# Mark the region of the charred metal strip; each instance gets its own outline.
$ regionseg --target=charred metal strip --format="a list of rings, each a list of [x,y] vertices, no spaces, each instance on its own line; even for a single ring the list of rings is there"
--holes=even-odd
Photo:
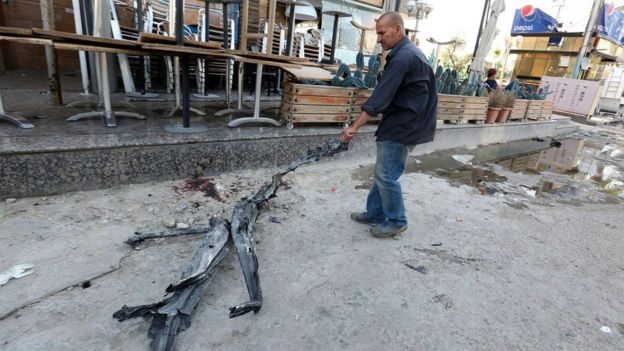
[[[207,287],[216,268],[226,255],[228,251],[226,245],[229,238],[229,230],[225,221],[211,219],[211,229],[206,235],[202,243],[194,255],[187,269],[182,273],[181,280],[167,288],[167,292],[174,291],[173,295],[157,303],[133,307],[124,306],[112,316],[120,321],[139,316],[147,317],[152,316],[152,322],[147,334],[153,339],[151,345],[153,350],[164,351],[172,350],[178,333],[190,327],[192,313]]]
[[[296,160],[291,163],[285,172],[282,173],[282,175],[293,171],[301,165],[309,163],[320,160],[320,158],[334,155],[341,152],[348,150],[348,143],[342,143],[336,139],[330,139],[324,146],[315,148],[313,149],[309,149],[307,155]]]
[[[251,235],[258,213],[257,204],[248,199],[244,199],[236,204],[233,211],[231,226],[231,233],[237,252],[245,280],[250,300],[242,304],[230,308],[229,318],[233,318],[245,314],[251,311],[258,312],[261,307],[263,298],[258,273],[258,264],[255,249]]]
[[[317,161],[322,157],[334,155],[347,149],[349,144],[344,144],[335,139],[330,139],[325,146],[308,150],[307,155],[292,162],[285,171],[272,175],[272,182],[264,184],[251,198],[244,198],[235,205],[231,221],[231,234],[236,248],[248,291],[250,301],[231,307],[229,317],[234,318],[252,312],[257,313],[261,308],[263,300],[258,271],[258,263],[252,233],[258,214],[258,205],[274,197],[278,187],[284,175],[293,171],[301,165]]]
[[[206,228],[195,228],[176,230],[165,231],[149,233],[145,233],[135,232],[134,235],[129,237],[125,242],[131,245],[137,244],[147,239],[160,238],[178,236],[199,234],[206,233],[213,229],[211,226]]]

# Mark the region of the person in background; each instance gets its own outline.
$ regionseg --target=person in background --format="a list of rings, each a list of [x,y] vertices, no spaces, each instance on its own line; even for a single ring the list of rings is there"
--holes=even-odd
[[[404,23],[400,14],[396,12],[387,12],[376,20],[377,41],[386,50],[391,50],[387,56],[384,72],[372,95],[362,106],[362,112],[352,125],[343,130],[340,137],[342,142],[349,142],[356,134],[358,130],[371,117],[382,113],[383,117],[375,133],[376,137],[377,150],[373,181],[368,195],[365,212],[351,213],[351,218],[355,221],[373,226],[371,230],[372,235],[378,237],[390,237],[407,230],[407,223],[401,186],[397,179],[403,174],[409,152],[418,144],[430,142],[434,139],[437,115],[437,93],[434,73],[425,56],[405,35]]]
[[[488,71],[488,78],[485,82],[485,85],[489,93],[496,90],[498,88],[498,84],[495,79],[496,74],[497,72],[495,68],[490,68]]]

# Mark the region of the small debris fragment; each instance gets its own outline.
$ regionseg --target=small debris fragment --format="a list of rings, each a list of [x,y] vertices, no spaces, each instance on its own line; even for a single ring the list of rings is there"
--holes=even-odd
[[[12,204],[16,202],[18,200],[14,198],[8,198],[5,200],[7,204]]]
[[[463,223],[464,220],[460,217],[456,217],[456,221],[459,222]]]
[[[173,219],[165,219],[162,224],[166,227],[168,228],[172,228],[176,227],[176,221]]]
[[[407,263],[403,263],[406,264],[404,265],[411,269],[423,274],[427,274],[427,268],[421,265],[416,267],[416,266],[411,265]]]
[[[284,217],[274,216],[270,216],[269,218],[269,222],[278,223],[282,223],[287,219]]]
[[[435,247],[439,246],[442,246],[442,243],[434,243],[430,245]]]
[[[29,270],[35,266],[32,264],[19,264],[12,267],[8,270],[0,274],[0,286],[2,286],[12,279],[18,279],[31,274],[35,272],[33,271]]]
[[[468,165],[472,165],[472,163],[471,161],[474,157],[474,155],[452,155],[451,157],[456,161],[463,164]]]
[[[442,304],[446,310],[450,310],[453,306],[453,302],[451,298],[444,294],[442,294],[434,296],[433,300],[434,302]]]
[[[177,228],[175,229],[186,229],[190,228],[190,225],[186,223],[181,222],[177,222],[179,223],[176,223],[175,227]]]
[[[184,202],[180,202],[176,207],[174,211],[176,212],[174,213],[183,213],[188,207],[188,203]]]
[[[612,333],[611,329],[608,326],[604,326],[600,328],[601,331],[607,333]]]
[[[82,289],[86,289],[90,287],[91,287],[91,285],[90,281],[84,281],[81,285]]]
[[[337,187],[334,185],[333,184],[330,188],[330,191],[334,193],[338,192],[337,191]]]

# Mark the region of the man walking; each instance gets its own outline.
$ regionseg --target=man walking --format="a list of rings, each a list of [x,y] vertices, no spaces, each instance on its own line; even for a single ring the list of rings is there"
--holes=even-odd
[[[365,212],[351,214],[351,218],[357,222],[373,225],[371,232],[375,237],[390,237],[407,230],[407,221],[399,178],[403,173],[409,152],[418,144],[431,142],[434,138],[436,124],[437,94],[434,74],[425,56],[405,35],[404,23],[400,14],[396,12],[389,12],[382,15],[376,22],[377,41],[386,50],[392,50],[388,53],[383,74],[372,95],[362,107],[362,112],[350,127],[344,129],[341,134],[341,141],[348,142],[356,135],[358,130],[371,117],[383,112],[383,117],[376,132],[377,151],[373,182],[368,195]]]

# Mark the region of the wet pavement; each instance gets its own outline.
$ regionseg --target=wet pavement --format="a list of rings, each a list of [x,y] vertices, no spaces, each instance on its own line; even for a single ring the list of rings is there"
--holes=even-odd
[[[570,204],[593,203],[620,204],[624,199],[624,137],[615,133],[583,131],[553,138],[524,140],[502,144],[484,146],[474,149],[463,148],[439,151],[426,155],[409,157],[405,173],[423,173],[446,179],[453,186],[466,185],[478,189],[481,195],[503,197],[508,205],[519,208],[525,207],[528,202],[547,205],[553,202]],[[366,189],[370,187],[373,165],[362,167],[353,173],[353,179],[361,181],[355,188]]]

